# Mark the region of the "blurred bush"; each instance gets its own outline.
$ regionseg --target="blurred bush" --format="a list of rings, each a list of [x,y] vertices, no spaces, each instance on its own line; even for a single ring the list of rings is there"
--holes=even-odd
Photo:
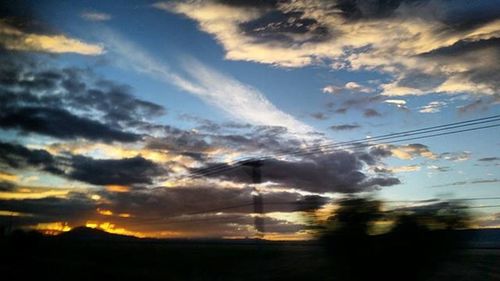
[[[352,197],[337,202],[337,209],[325,220],[320,220],[311,211],[308,217],[311,227],[315,232],[328,254],[336,273],[335,280],[426,280],[436,272],[442,264],[455,255],[460,248],[462,242],[456,230],[467,227],[469,216],[464,205],[452,202],[441,202],[432,205],[402,208],[389,211],[383,211],[383,202],[368,198]]]

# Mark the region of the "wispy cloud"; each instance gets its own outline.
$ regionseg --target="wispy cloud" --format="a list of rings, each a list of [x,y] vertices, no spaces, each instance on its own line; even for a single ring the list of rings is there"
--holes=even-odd
[[[131,68],[138,72],[144,73],[162,81],[176,86],[183,90],[200,98],[206,102],[220,109],[239,121],[247,122],[255,125],[278,126],[285,127],[292,133],[304,134],[315,131],[312,127],[297,120],[292,116],[280,110],[267,99],[260,91],[210,67],[193,58],[185,58],[182,67],[189,77],[181,75],[169,68],[167,64],[161,62],[136,45],[110,30],[106,30],[101,32],[104,41],[114,53],[127,61],[126,66]]]
[[[433,101],[422,107],[421,106],[419,112],[424,113],[435,113],[440,112],[442,108],[446,106],[446,103],[442,101]]]
[[[500,182],[500,179],[492,178],[494,179],[480,179],[468,181],[459,181],[445,184],[439,185],[435,185],[431,187],[440,187],[459,186],[468,185],[483,184],[496,183]]]
[[[97,22],[107,21],[111,19],[112,17],[112,16],[106,13],[99,12],[93,11],[85,11],[87,12],[83,12],[81,15],[82,18],[88,21]]]

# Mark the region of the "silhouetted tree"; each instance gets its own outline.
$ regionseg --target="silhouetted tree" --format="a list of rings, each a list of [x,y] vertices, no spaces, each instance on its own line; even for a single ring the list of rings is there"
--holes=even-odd
[[[328,218],[326,222],[316,221],[311,229],[317,229],[319,238],[325,247],[331,259],[336,275],[331,279],[338,280],[425,280],[436,271],[441,263],[452,254],[459,245],[460,239],[455,230],[466,227],[468,218],[464,207],[453,203],[446,202],[430,206],[403,209],[390,212],[382,212],[382,201],[352,197],[347,199],[339,201],[337,210]],[[378,223],[383,221],[392,223],[392,228],[383,234],[374,235],[372,230],[376,230]]]

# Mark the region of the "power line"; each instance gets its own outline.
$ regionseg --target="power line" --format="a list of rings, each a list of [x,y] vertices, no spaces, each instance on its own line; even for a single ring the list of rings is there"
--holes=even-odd
[[[360,139],[342,142],[320,145],[313,147],[315,149],[334,146],[343,145],[350,145],[358,143],[363,143],[369,141],[377,141],[395,138],[421,134],[433,132],[443,130],[447,130],[461,127],[470,126],[487,123],[491,122],[500,121],[500,115],[493,116],[481,118],[465,121],[457,122],[441,125],[406,131],[401,132],[397,133],[392,133],[373,137],[366,139]],[[284,156],[291,153],[284,153],[281,155],[276,156]],[[299,149],[298,153],[302,152]]]
[[[387,134],[366,139],[361,139],[336,143],[318,145],[303,149],[297,149],[290,151],[285,151],[273,156],[265,156],[257,158],[245,158],[228,162],[199,170],[190,174],[195,177],[200,176],[205,176],[209,173],[216,172],[227,169],[230,166],[240,166],[256,160],[254,159],[265,160],[269,158],[274,158],[282,156],[297,155],[302,155],[313,154],[317,152],[323,152],[325,151],[320,149],[328,149],[346,146],[352,146],[369,142],[399,138],[403,137],[447,130],[483,124],[491,122],[500,121],[500,115],[493,116],[458,122],[451,123],[443,125],[435,126],[419,129]]]
[[[311,155],[319,153],[332,152],[337,151],[341,149],[349,149],[347,148],[356,149],[380,145],[382,143],[375,143],[377,142],[369,143],[373,141],[369,139],[364,142],[365,143],[359,142],[352,143],[350,146],[339,146],[337,147],[333,146],[329,148],[321,150],[315,149],[289,155],[294,156],[304,156]],[[497,127],[500,127],[500,124],[495,124],[493,125],[483,126],[459,130],[445,132],[421,136],[408,138],[398,139],[391,141],[391,143],[395,143],[400,142],[413,140],[430,138],[434,137],[454,134],[478,130]],[[204,177],[219,173],[220,173],[235,169],[251,161],[251,160],[246,160],[243,162],[236,162],[236,164],[223,164],[222,163],[223,167],[210,170],[211,169],[206,170],[202,173],[194,174],[190,176],[193,178]],[[270,156],[264,156],[266,157],[256,158],[252,161],[265,161],[270,160],[275,158]],[[493,120],[498,122],[500,120]],[[469,124],[464,126],[470,126]],[[396,138],[400,138],[400,136]]]
[[[499,121],[500,115],[492,116],[457,122],[417,129],[399,132],[400,133],[392,133],[378,136],[367,139],[360,139],[354,140],[335,143],[325,144],[309,147],[311,148],[306,148],[307,151],[336,146],[350,145],[370,141],[383,140],[398,137],[402,137],[411,135],[427,133],[442,130],[447,130],[467,126],[482,124],[489,122]],[[200,170],[192,174],[194,175],[198,174],[202,174],[206,171],[219,168],[225,168],[225,167],[237,164],[245,164],[254,160],[255,158],[247,157],[241,159],[228,162],[229,163],[220,164]],[[292,154],[304,152],[304,149],[296,149],[287,151],[285,150],[280,152],[281,154],[274,155],[274,157],[285,156]],[[267,158],[272,156],[265,156],[261,158]]]

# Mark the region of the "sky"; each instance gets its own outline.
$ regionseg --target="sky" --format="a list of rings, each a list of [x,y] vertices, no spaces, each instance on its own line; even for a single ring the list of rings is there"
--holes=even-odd
[[[145,237],[217,237],[228,238],[263,237],[267,239],[306,239],[311,236],[304,226],[304,212],[312,209],[319,213],[336,208],[333,199],[362,194],[395,203],[394,208],[455,199],[479,199],[467,201],[474,209],[473,227],[500,227],[500,185],[500,128],[494,127],[424,138],[376,140],[378,136],[500,115],[500,0],[381,0],[359,1],[342,0],[274,1],[244,0],[168,1],[44,1],[2,2],[0,14],[0,224],[58,233],[82,225],[101,228],[110,232]],[[267,157],[261,166],[262,184],[252,183],[251,167],[235,165],[240,159]],[[256,192],[262,196],[265,214],[254,214],[252,202]],[[253,224],[255,216],[263,217],[266,233],[259,233]],[[362,140],[363,146],[334,146],[351,140]],[[498,119],[486,119],[474,126],[498,125]],[[202,171],[216,171],[204,176],[195,176]]]

